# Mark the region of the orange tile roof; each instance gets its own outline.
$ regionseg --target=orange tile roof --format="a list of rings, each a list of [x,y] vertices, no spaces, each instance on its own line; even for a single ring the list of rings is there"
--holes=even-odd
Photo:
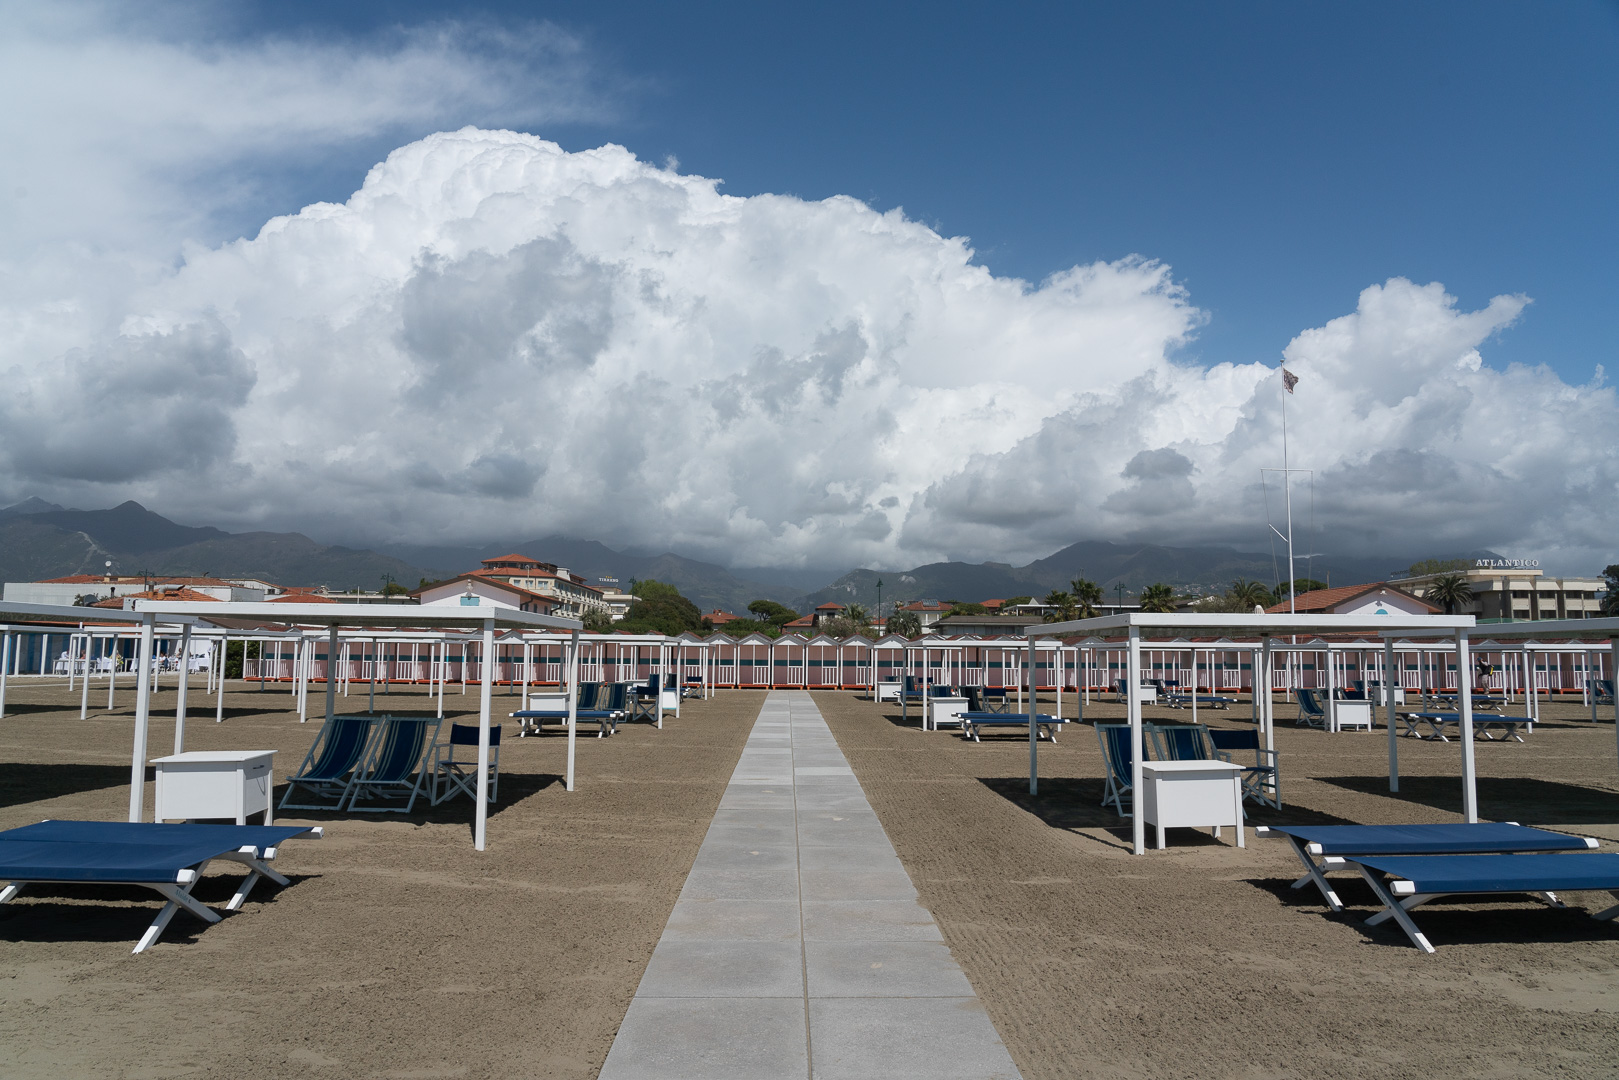
[[[513,563],[523,565],[546,565],[539,560],[515,553],[481,560],[486,566],[492,563]]]
[[[191,602],[220,602],[215,597],[182,587],[175,589],[156,589],[115,597],[100,601],[91,606],[114,609],[122,609],[126,600],[152,599]]]
[[[334,604],[339,602],[327,596],[312,590],[306,591],[290,591],[280,596],[271,599],[266,602],[275,603],[325,603]]]
[[[1441,608],[1385,582],[1374,582],[1312,591],[1298,594],[1292,609],[1298,613],[1321,613],[1379,589],[1386,589],[1414,602],[1425,606],[1435,613],[1442,612]],[[1267,613],[1286,613],[1290,610],[1288,601],[1284,600],[1267,608]]]

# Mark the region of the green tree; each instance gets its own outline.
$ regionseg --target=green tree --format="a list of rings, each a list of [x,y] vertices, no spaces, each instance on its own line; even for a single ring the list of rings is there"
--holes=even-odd
[[[860,628],[862,632],[870,630],[872,625],[872,617],[870,612],[862,605],[858,603],[852,603],[845,608],[844,616]]]
[[[678,589],[673,585],[653,579],[632,581],[630,594],[646,600],[666,600],[681,596]]]
[[[1088,579],[1082,577],[1071,580],[1070,588],[1076,604],[1077,618],[1087,619],[1097,617],[1105,595],[1101,585]]]
[[[756,619],[738,618],[725,623],[720,629],[729,636],[740,638],[749,634],[760,633],[772,638],[780,637],[782,633],[781,627],[777,624]]]
[[[613,625],[613,629],[641,633],[659,633],[670,636],[690,631],[701,632],[707,625],[701,612],[693,602],[683,596],[674,586],[651,579],[635,582],[631,590],[636,597],[624,619]]]
[[[1463,573],[1446,573],[1435,579],[1425,590],[1424,599],[1440,604],[1444,607],[1447,614],[1454,614],[1458,607],[1472,602],[1474,598],[1474,590]]]
[[[1029,603],[1032,599],[1032,594],[1007,598],[1003,603],[1001,610],[1006,613],[1020,605]]]
[[[799,617],[799,613],[795,610],[772,600],[764,599],[757,599],[748,605],[748,610],[759,617],[760,621],[770,623],[778,627]]]
[[[1277,602],[1271,591],[1260,582],[1239,578],[1234,580],[1226,595],[1241,605],[1234,610],[1243,611],[1251,611],[1255,606],[1270,607]]]
[[[1619,564],[1611,564],[1604,569],[1603,574],[1606,580],[1604,597],[1602,602],[1601,611],[1603,615],[1619,615]]]
[[[1160,582],[1147,586],[1141,593],[1141,608],[1142,612],[1159,613],[1167,613],[1175,610],[1175,600],[1172,587]]]
[[[886,629],[888,633],[898,634],[908,638],[915,638],[921,635],[922,629],[919,615],[915,612],[899,610],[893,613],[887,621]]]
[[[1044,597],[1043,603],[1052,609],[1043,615],[1043,622],[1052,623],[1071,621],[1079,617],[1077,601],[1073,594],[1067,591],[1053,590]]]
[[[1297,594],[1320,590],[1327,588],[1325,583],[1309,578],[1295,578],[1291,584]],[[1278,602],[1288,596],[1291,583],[1283,582],[1276,590],[1275,595]]]
[[[847,638],[859,634],[869,633],[870,629],[869,622],[858,621],[845,613],[823,620],[818,627],[818,632],[834,638]]]
[[[950,601],[952,606],[946,614],[946,617],[961,615],[968,615],[979,616],[987,614],[988,610],[983,604],[970,602]]]

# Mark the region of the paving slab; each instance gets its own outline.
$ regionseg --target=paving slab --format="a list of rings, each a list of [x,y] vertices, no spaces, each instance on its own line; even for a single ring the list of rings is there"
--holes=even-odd
[[[604,1064],[600,1080],[903,1080],[1018,1080],[1019,1073],[908,876],[840,749],[808,693],[775,691],[766,701]]]

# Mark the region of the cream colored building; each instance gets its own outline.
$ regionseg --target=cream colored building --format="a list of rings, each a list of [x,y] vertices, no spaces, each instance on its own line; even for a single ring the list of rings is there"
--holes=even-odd
[[[612,614],[612,608],[603,591],[587,583],[585,578],[567,569],[517,554],[481,560],[482,568],[471,573],[484,579],[504,582],[551,599],[557,606],[555,614],[581,618],[588,614]]]
[[[1474,599],[1455,614],[1473,614],[1481,621],[1517,621],[1594,618],[1600,613],[1600,592],[1606,588],[1602,577],[1546,577],[1538,566],[1538,560],[1480,560],[1474,567],[1465,571],[1452,571],[1391,579],[1391,583],[1419,597],[1424,596],[1436,580],[1450,573],[1463,573],[1473,591]]]

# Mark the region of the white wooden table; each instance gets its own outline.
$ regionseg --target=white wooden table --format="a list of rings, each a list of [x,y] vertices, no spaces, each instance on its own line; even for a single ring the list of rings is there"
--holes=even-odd
[[[249,814],[264,813],[263,825],[273,824],[273,750],[243,750],[239,751],[195,751],[153,759],[156,770],[156,792],[154,820],[231,818],[239,825],[246,825]]]
[[[1165,847],[1165,829],[1171,827],[1211,827],[1218,838],[1222,827],[1235,826],[1238,847],[1244,847],[1241,777],[1242,767],[1234,763],[1202,760],[1146,762],[1142,762],[1143,788],[1141,803],[1145,822],[1157,827],[1157,848]]]
[[[968,700],[963,697],[950,697],[941,696],[927,698],[927,712],[924,727],[931,730],[937,730],[940,723],[962,725],[960,714],[968,710]]]
[[[897,681],[878,680],[875,685],[875,700],[879,702],[889,701],[898,703],[902,684]]]
[[[1359,727],[1371,732],[1373,726],[1372,715],[1372,702],[1365,700],[1344,699],[1331,701],[1331,730],[1340,731],[1348,727]]]

